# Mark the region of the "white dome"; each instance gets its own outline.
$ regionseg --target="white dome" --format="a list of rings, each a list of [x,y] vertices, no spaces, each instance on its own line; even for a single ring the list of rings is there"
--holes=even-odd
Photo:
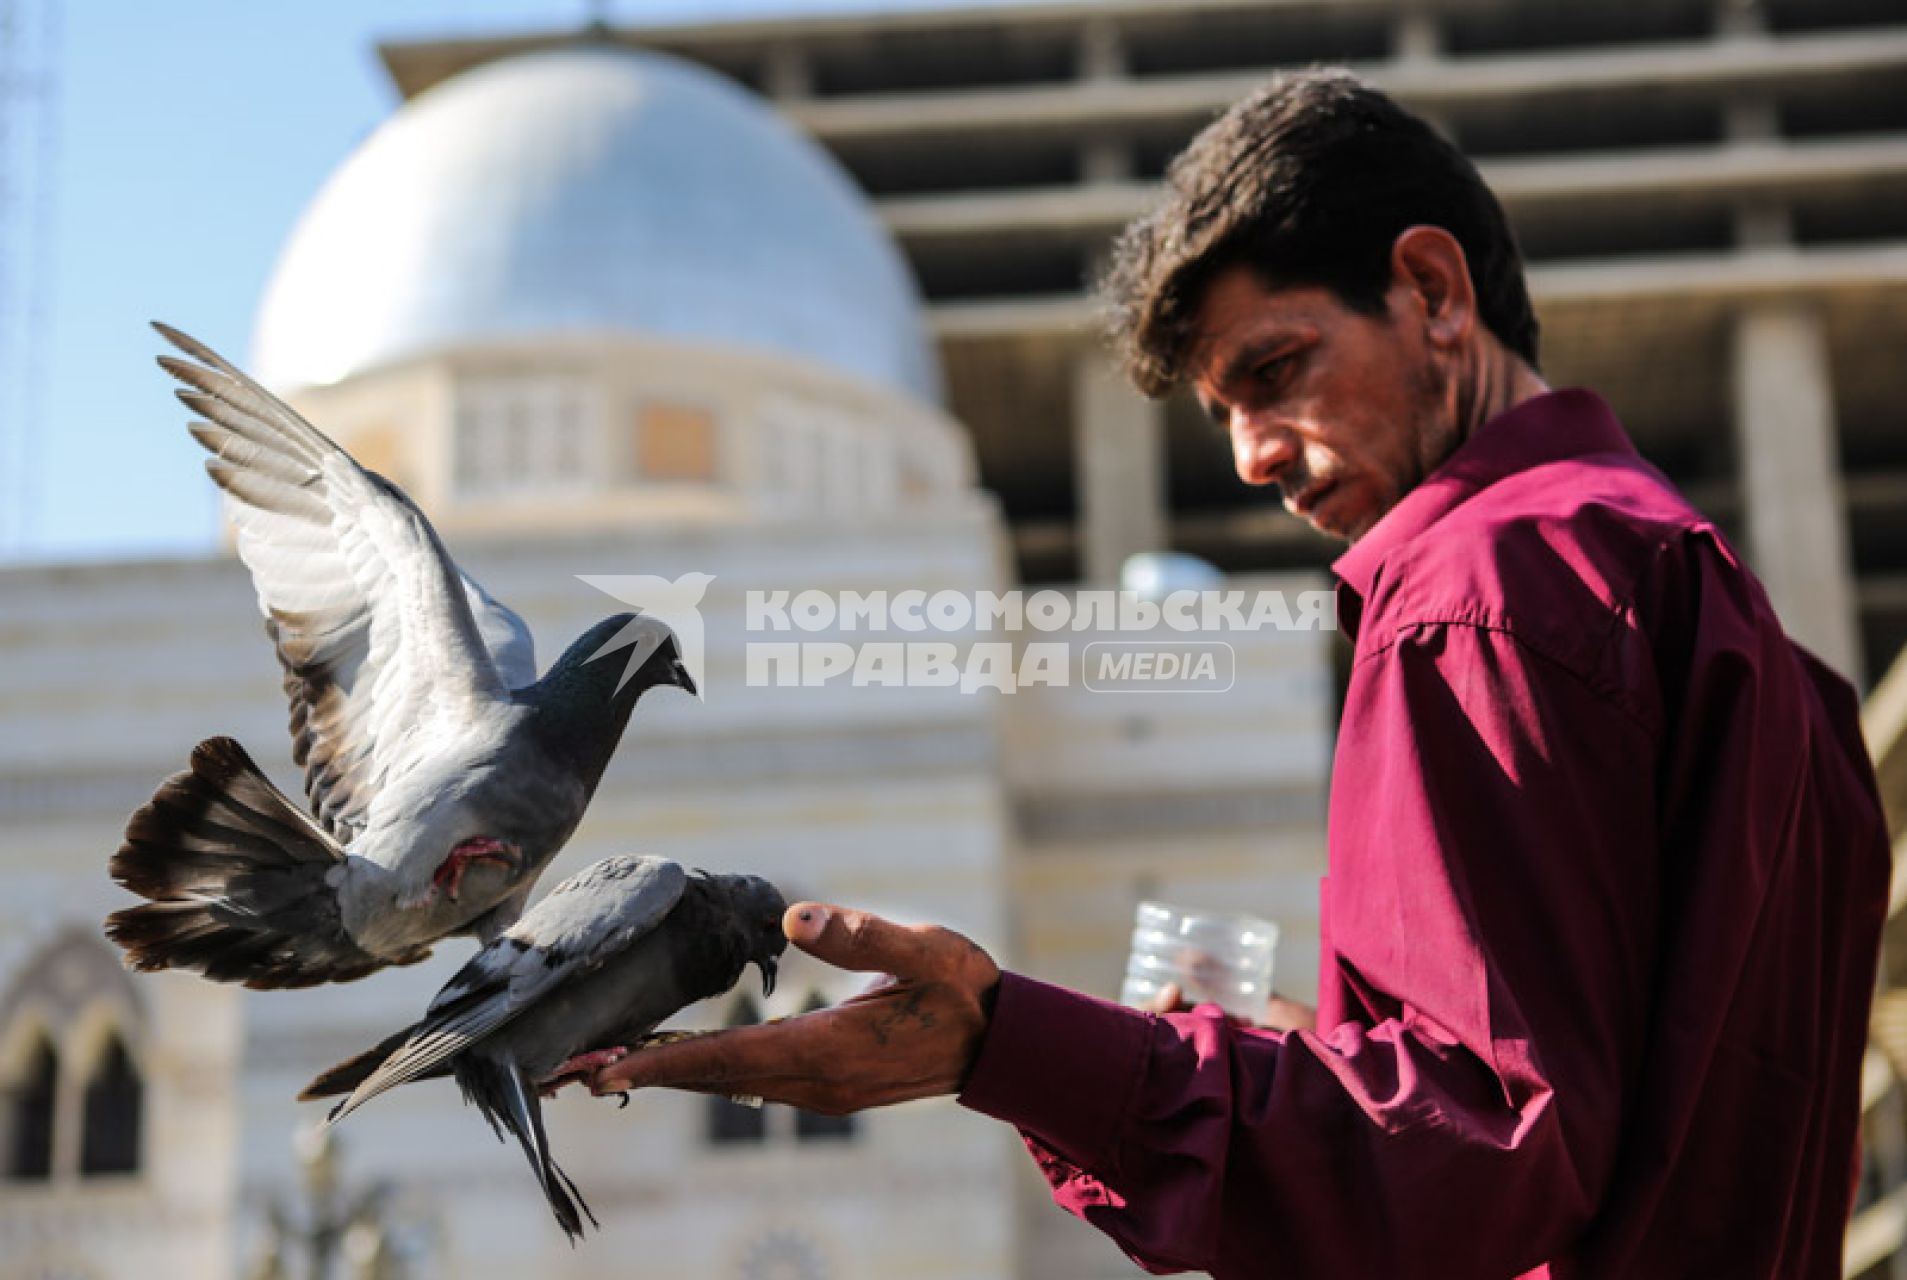
[[[282,255],[260,308],[252,355],[263,380],[281,389],[322,385],[404,358],[474,341],[568,333],[630,333],[788,354],[933,403],[939,401],[939,371],[911,275],[862,195],[826,153],[755,98],[709,71],[664,55],[602,46],[579,46],[503,59],[455,77],[407,103],[347,160],[305,213]]]

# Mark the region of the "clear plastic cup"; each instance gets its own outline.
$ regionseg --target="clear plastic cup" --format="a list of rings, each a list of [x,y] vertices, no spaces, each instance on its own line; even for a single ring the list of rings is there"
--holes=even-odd
[[[1148,1008],[1167,984],[1177,984],[1186,1004],[1215,1003],[1235,1018],[1254,1023],[1262,1021],[1271,991],[1273,956],[1279,930],[1274,923],[1243,914],[1202,911],[1154,902],[1139,904],[1120,1002],[1135,1008]]]

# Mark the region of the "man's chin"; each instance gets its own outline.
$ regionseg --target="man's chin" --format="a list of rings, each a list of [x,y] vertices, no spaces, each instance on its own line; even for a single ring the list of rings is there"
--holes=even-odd
[[[1396,498],[1381,498],[1374,502],[1368,489],[1361,487],[1356,489],[1336,488],[1324,495],[1324,499],[1313,507],[1307,518],[1312,527],[1328,538],[1348,544],[1355,544],[1373,529],[1396,503]]]
[[[1324,494],[1321,500],[1305,513],[1294,512],[1320,534],[1335,541],[1354,543],[1376,521],[1354,513],[1347,519],[1338,500],[1343,495],[1334,490]]]

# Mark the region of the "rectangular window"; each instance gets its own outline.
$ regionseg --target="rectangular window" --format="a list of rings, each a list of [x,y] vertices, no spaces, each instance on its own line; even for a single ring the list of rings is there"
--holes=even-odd
[[[488,453],[488,417],[477,405],[465,404],[458,407],[454,424],[454,481],[458,493],[465,497],[483,494],[490,480],[491,468]]]
[[[707,1113],[706,1126],[709,1143],[716,1145],[764,1142],[766,1134],[766,1114],[763,1108],[746,1106],[723,1097],[711,1097],[706,1100]]]
[[[796,1138],[800,1141],[847,1141],[855,1137],[855,1117],[850,1115],[832,1116],[800,1109],[795,1109]]]
[[[464,499],[498,495],[535,495],[573,492],[590,485],[591,421],[586,390],[572,377],[553,375],[498,376],[466,379],[458,383],[453,452],[457,493]]]
[[[635,427],[634,478],[644,482],[681,482],[712,483],[718,476],[715,415],[700,407],[664,402],[651,402],[640,407]]]

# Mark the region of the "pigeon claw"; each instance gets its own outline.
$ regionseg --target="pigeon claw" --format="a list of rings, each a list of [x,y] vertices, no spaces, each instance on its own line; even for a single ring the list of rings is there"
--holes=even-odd
[[[539,1091],[545,1097],[551,1096],[568,1084],[587,1081],[598,1071],[627,1057],[630,1051],[626,1047],[614,1046],[577,1055],[562,1063],[538,1085]],[[619,1091],[623,1107],[628,1103],[628,1091]]]
[[[522,864],[521,851],[515,844],[485,836],[459,842],[432,875],[432,884],[452,902],[458,901],[462,878],[472,864],[489,861],[511,872],[519,871]]]

